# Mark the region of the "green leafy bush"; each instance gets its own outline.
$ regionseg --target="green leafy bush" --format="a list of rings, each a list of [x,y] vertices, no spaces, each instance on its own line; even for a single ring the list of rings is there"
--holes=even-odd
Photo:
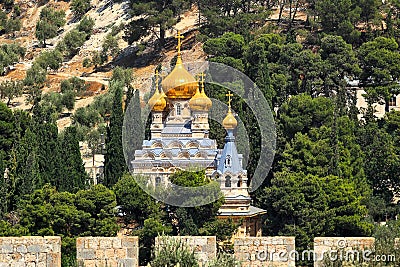
[[[236,260],[233,254],[221,253],[217,255],[217,258],[208,263],[207,267],[240,267],[241,265],[240,261]]]
[[[181,267],[198,267],[199,265],[196,258],[193,250],[192,250],[185,244],[179,239],[167,239],[166,237],[162,237],[162,245],[157,246],[154,251],[154,257],[151,263],[151,267],[175,267],[178,262]]]

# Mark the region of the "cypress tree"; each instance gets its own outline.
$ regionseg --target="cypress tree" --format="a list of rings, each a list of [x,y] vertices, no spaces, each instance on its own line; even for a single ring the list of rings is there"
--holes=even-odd
[[[140,101],[139,90],[135,90],[132,94],[133,95],[132,100],[130,104],[127,108],[125,112],[126,112],[126,118],[127,118],[125,122],[123,131],[125,144],[125,154],[128,158],[128,162],[134,159],[134,154],[135,150],[140,149],[142,144],[142,141],[144,136],[144,132],[142,120],[141,115],[141,106]]]
[[[80,151],[78,138],[77,131],[75,127],[69,127],[65,129],[63,139],[62,137],[60,141],[61,145],[61,160],[63,167],[62,169],[63,171],[57,181],[57,189],[60,191],[76,192],[81,189],[85,189],[86,184],[88,179],[88,176],[85,170]]]
[[[42,181],[39,169],[38,150],[38,143],[37,136],[28,128],[25,133],[23,137],[19,142],[16,148],[16,164],[17,162],[16,171],[16,194],[19,198],[24,195],[32,193],[35,190],[41,188],[44,184]]]
[[[4,152],[0,150],[0,219],[3,219],[4,215],[8,210],[7,202],[8,204],[7,197],[8,185],[5,173],[6,165],[6,159],[5,161],[6,156]]]
[[[122,94],[123,83],[119,81],[113,81],[110,86],[110,91],[114,91],[114,97],[112,110],[110,118],[110,124],[107,129],[106,144],[106,150],[104,168],[104,180],[105,185],[110,187],[114,185],[127,169],[125,162],[123,151],[122,140],[122,131],[124,116],[122,106]]]
[[[52,123],[46,123],[42,124],[37,124],[34,128],[34,132],[38,139],[38,159],[39,171],[41,175],[41,180],[44,184],[49,183],[57,187],[58,187],[58,180],[62,172],[62,166],[64,165],[61,159],[58,136],[58,130],[56,125]]]

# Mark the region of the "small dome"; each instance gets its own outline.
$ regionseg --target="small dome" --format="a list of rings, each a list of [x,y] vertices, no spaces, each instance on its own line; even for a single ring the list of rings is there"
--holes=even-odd
[[[188,72],[184,66],[180,55],[178,55],[178,59],[174,68],[171,72],[162,82],[162,87],[164,92],[168,98],[172,99],[176,98],[187,99],[193,97],[198,87],[198,84],[196,80],[193,75]]]
[[[166,107],[167,104],[165,99],[165,95],[164,93],[160,93],[158,89],[157,88],[153,96],[149,99],[148,103],[150,107],[151,107],[153,111],[163,111]]]
[[[224,128],[228,130],[232,130],[236,128],[237,126],[237,121],[234,116],[232,112],[231,113],[231,109],[229,106],[228,113],[224,119],[222,123]]]
[[[204,91],[204,84],[202,84],[202,89],[201,94],[197,86],[196,93],[191,99],[190,98],[189,105],[191,110],[196,111],[209,111],[212,106],[212,102],[207,96]]]

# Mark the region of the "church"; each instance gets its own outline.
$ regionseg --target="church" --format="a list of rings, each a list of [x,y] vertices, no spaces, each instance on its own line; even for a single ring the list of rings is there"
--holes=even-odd
[[[208,114],[212,106],[212,102],[205,93],[204,74],[199,74],[200,82],[186,69],[183,63],[181,53],[181,41],[183,37],[178,31],[177,60],[174,69],[162,80],[160,89],[159,82],[159,76],[156,72],[156,87],[154,95],[149,99],[148,104],[152,109],[151,136],[150,140],[144,140],[141,149],[135,151],[134,159],[131,163],[134,174],[145,175],[155,187],[169,184],[169,176],[178,170],[184,170],[191,167],[199,167],[205,170],[206,176],[210,179],[218,181],[221,190],[225,198],[225,202],[220,208],[218,217],[222,219],[232,218],[236,222],[243,222],[233,237],[261,236],[261,218],[265,211],[251,205],[251,200],[248,190],[248,183],[247,172],[242,165],[242,155],[238,153],[235,142],[234,130],[237,126],[237,121],[231,109],[231,93],[228,93],[228,108],[227,113],[222,123],[227,132],[223,149],[218,149],[216,140],[209,139],[209,129]]]

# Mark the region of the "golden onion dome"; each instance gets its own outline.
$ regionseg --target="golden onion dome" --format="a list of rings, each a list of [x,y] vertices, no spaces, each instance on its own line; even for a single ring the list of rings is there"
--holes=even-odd
[[[188,99],[194,96],[195,92],[197,87],[198,89],[198,84],[195,78],[186,69],[183,64],[180,56],[178,56],[177,62],[174,68],[168,76],[163,80],[162,85],[163,90],[167,97],[172,99],[175,98],[179,98]]]
[[[163,90],[167,97],[171,99],[177,98],[186,99],[192,98],[195,94],[197,87],[198,89],[198,84],[195,78],[188,71],[184,66],[182,61],[181,52],[181,40],[183,37],[178,30],[178,34],[176,37],[178,40],[178,47],[177,45],[178,52],[176,65],[169,75],[163,80],[162,85]]]
[[[222,123],[224,128],[228,130],[232,130],[236,128],[237,126],[237,121],[234,116],[232,112],[230,107],[229,106],[228,113],[224,119]]]
[[[153,111],[163,111],[166,107],[167,103],[166,103],[164,91],[160,93],[158,86],[158,70],[156,73],[156,88],[155,92],[148,102],[149,106],[151,107]]]
[[[159,97],[155,103],[153,107],[153,111],[162,111],[166,108],[167,104],[165,98],[166,97],[164,93],[162,92],[163,93],[159,93]]]
[[[198,87],[197,87],[195,95],[190,99],[189,104],[191,110],[196,111],[208,111],[210,110],[212,106],[212,102],[207,96],[204,91],[204,80],[201,81],[202,90],[200,93],[200,91]]]

